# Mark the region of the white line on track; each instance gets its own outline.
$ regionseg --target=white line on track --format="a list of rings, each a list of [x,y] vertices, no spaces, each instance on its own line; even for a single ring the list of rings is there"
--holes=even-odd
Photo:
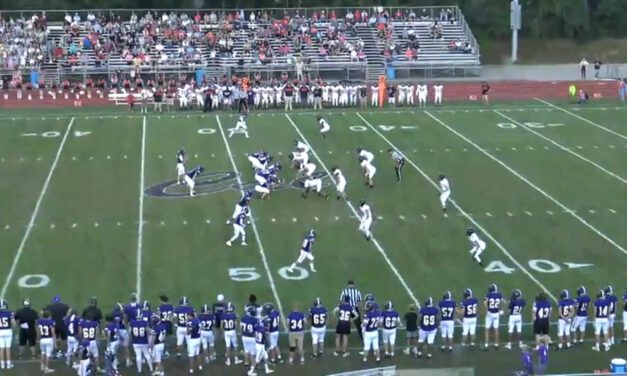
[[[427,111],[424,112],[439,124],[471,145],[479,151],[498,164],[531,187],[546,198],[558,206],[565,212],[571,215],[588,228],[620,251],[627,255],[627,250],[577,214],[573,210],[568,208],[562,203],[519,173],[499,159],[486,151],[474,142],[445,123]]]
[[[533,134],[547,141],[570,154],[583,161],[595,167],[606,174],[615,178],[623,183],[627,184],[627,179],[624,178],[607,169],[593,161],[577,153],[548,137],[530,128],[508,116],[502,113],[497,110],[494,110],[495,113]]]
[[[409,287],[400,273],[389,258],[385,250],[374,236],[370,239],[386,262],[393,273],[397,278],[409,296],[417,307],[420,307],[420,304],[413,292]],[[318,155],[313,147],[288,114],[284,114],[303,141],[310,146],[312,154],[313,154],[329,177],[333,175]],[[358,216],[357,211],[350,201],[344,200],[344,201],[354,216]]]
[[[146,143],[146,129],[147,119],[145,115],[142,120],[141,154],[140,159],[140,171],[139,194],[138,222],[137,235],[136,267],[136,293],[138,298],[141,298],[142,276],[143,243],[144,210],[144,197],[145,175],[145,165]]]
[[[552,103],[539,98],[535,98],[535,100],[553,108],[561,111],[583,121],[587,123],[605,131],[621,138],[627,140],[627,136],[621,133],[615,131],[599,124],[583,117],[568,110]]]
[[[264,248],[256,225],[255,220],[251,220],[251,226],[257,242],[258,248],[264,267],[265,268],[272,292],[280,313],[283,324],[285,327],[285,314],[284,316],[282,305],[274,279],[268,263]],[[229,143],[225,134],[218,114],[216,116],[216,121],[226,148],[227,154],[230,160],[233,169],[236,174],[241,193],[243,194],[242,186],[243,186],[240,173],[233,156]],[[252,209],[250,209],[250,219],[254,218]]]
[[[450,201],[462,215],[478,229],[484,233],[501,251],[513,263],[539,287],[550,297],[554,300],[556,300],[555,296],[534,276],[498,241],[484,228],[464,210],[458,205],[456,201],[452,200]],[[418,172],[437,190],[439,190],[438,184],[415,163],[405,155],[405,158],[410,165]],[[357,113],[356,115],[381,138],[393,148],[400,151],[392,142],[368,122],[364,117]],[[427,111],[424,113],[440,123],[439,119],[436,118]]]
[[[56,154],[35,205],[25,232],[19,245],[1,291],[0,292],[0,299],[4,299],[8,288],[11,283],[16,270],[17,266],[24,251],[26,243],[34,226],[37,217],[42,203],[55,170],[65,145],[74,123],[75,118],[71,118],[59,146]]]

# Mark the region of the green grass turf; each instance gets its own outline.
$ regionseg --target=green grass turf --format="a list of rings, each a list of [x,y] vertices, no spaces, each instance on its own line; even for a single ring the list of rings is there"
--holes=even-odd
[[[562,288],[573,290],[582,283],[592,292],[610,282],[621,295],[624,287],[627,239],[625,232],[627,131],[622,123],[625,107],[606,101],[583,109],[561,102],[572,114],[539,102],[497,104],[489,109],[471,103],[421,111],[417,109],[351,110],[324,112],[333,129],[326,139],[319,136],[315,116],[307,111],[286,115],[279,111],[251,115],[248,121],[250,136],[223,139],[220,130],[233,127],[236,118],[230,113],[211,114],[183,113],[144,116],[111,109],[4,111],[0,116],[0,199],[2,210],[0,237],[4,261],[0,268],[9,301],[14,308],[22,298],[30,297],[36,306],[43,306],[56,293],[78,309],[94,294],[105,310],[135,291],[156,304],[156,297],[163,292],[176,299],[185,293],[194,305],[210,303],[222,292],[240,308],[250,293],[256,293],[260,300],[278,303],[286,314],[296,305],[305,309],[316,295],[332,307],[347,279],[355,279],[362,292],[374,292],[380,303],[391,299],[402,312],[415,296],[422,303],[429,295],[437,299],[449,288],[458,299],[466,286],[482,295],[489,283],[497,283],[505,293],[520,287],[528,300],[544,288],[556,297]],[[189,154],[188,167],[201,163],[209,171],[234,171],[228,149],[244,183],[254,180],[245,154],[263,148],[286,166],[294,138],[309,141],[318,172],[338,165],[346,175],[350,202],[335,201],[332,187],[325,188],[333,197],[327,201],[313,196],[303,200],[298,189],[276,191],[268,201],[253,200],[252,207],[257,238],[251,226],[247,227],[248,247],[223,245],[232,230],[226,223],[240,194],[236,185],[224,191],[191,199],[175,199],[140,196],[140,188],[174,178],[174,152],[184,146]],[[478,375],[503,374],[518,367],[519,351],[473,351],[459,347],[452,355],[437,353],[432,361],[417,360],[401,355],[392,363],[404,368],[472,367]],[[608,353],[594,353],[586,346],[551,355],[550,372],[587,372],[608,366],[610,359],[626,352],[623,344]],[[288,274],[280,271],[296,259],[303,234],[312,227],[320,234],[315,246],[317,273]],[[501,262],[511,271],[484,271],[470,260],[464,229],[473,225],[488,244],[484,263]],[[367,243],[358,232],[353,210],[361,198],[370,201],[378,219],[373,226],[376,242]],[[311,362],[301,372],[312,375],[371,367],[355,357]],[[463,211],[451,206],[447,216],[442,215],[433,183],[441,171],[449,176],[455,201]],[[366,188],[359,173],[355,150],[359,146],[375,152],[375,189]],[[393,146],[409,157],[402,184],[395,183],[392,164],[385,152]],[[20,277],[43,274],[51,280],[42,288],[20,288]],[[33,364],[20,364],[13,374],[33,373]],[[236,374],[242,370],[214,366],[222,374]],[[294,374],[294,368],[278,366],[278,374]],[[184,362],[171,361],[167,366],[184,371]],[[285,168],[281,175],[291,181],[296,172]],[[593,264],[571,270],[566,263]],[[142,135],[146,143],[142,170]],[[72,129],[62,141],[73,116]],[[27,229],[34,212],[34,226]]]

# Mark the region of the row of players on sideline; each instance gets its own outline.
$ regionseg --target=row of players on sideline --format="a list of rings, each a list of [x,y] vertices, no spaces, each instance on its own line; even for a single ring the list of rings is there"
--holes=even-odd
[[[304,340],[306,331],[310,331],[313,359],[324,354],[324,340],[329,328],[334,326],[336,335],[334,356],[349,356],[347,345],[353,320],[364,345],[361,354],[365,363],[371,351],[377,363],[381,360],[379,345],[387,359],[395,356],[397,329],[406,328],[406,353],[431,358],[436,334],[440,330],[442,351],[452,351],[456,322],[462,326],[461,346],[474,346],[480,303],[471,289],[464,289],[462,299],[458,304],[450,291],[446,291],[438,304],[430,296],[417,311],[413,304],[403,316],[390,301],[379,304],[373,294],[366,294],[363,305],[350,280],[348,288],[344,290],[337,305],[329,310],[320,298],[315,298],[310,308],[303,310],[296,304],[285,318],[272,303],[257,304],[257,298],[252,294],[239,317],[233,304],[220,295],[212,306],[205,304],[194,309],[186,297],[181,298],[178,305],[171,304],[166,296],[160,296],[159,305],[154,311],[148,301],[141,301],[133,294],[128,304],[117,303],[104,317],[94,297],[80,316],[57,296],[39,315],[31,308],[29,299],[23,302],[24,307],[13,313],[6,301],[0,301],[0,356],[2,369],[13,368],[11,353],[14,329],[19,327],[19,345],[33,347],[38,341],[41,354],[41,371],[51,374],[50,361],[56,348],[58,357],[64,357],[68,366],[73,363],[80,376],[101,365],[99,339],[106,342],[106,367],[111,371],[117,369],[119,351],[126,359],[126,367],[132,366],[131,349],[135,354],[135,363],[140,373],[145,363],[153,375],[164,375],[162,360],[168,356],[166,345],[168,336],[175,335],[177,358],[186,346],[190,374],[217,359],[215,344],[217,338],[225,341],[225,365],[244,363],[249,368],[248,375],[255,375],[257,366],[262,366],[266,373],[273,372],[268,363],[283,363],[279,346],[279,332],[288,333],[289,364],[305,362]],[[562,290],[556,307],[558,316],[557,349],[569,348],[573,344],[583,344],[591,307],[593,311],[595,341],[594,350],[599,351],[602,344],[606,351],[615,343],[614,326],[618,300],[611,285],[600,290],[593,301],[584,287],[579,286],[574,300],[567,290]],[[504,348],[511,349],[515,340],[521,345],[523,314],[527,306],[522,291],[515,289],[507,300],[495,284],[491,284],[483,298],[485,310],[485,348],[498,347],[500,318],[507,310],[509,339]],[[548,335],[553,306],[545,293],[540,293],[533,301],[530,317],[537,342]],[[624,343],[627,338],[627,291],[623,297]],[[240,338],[243,350],[243,361],[239,353]]]

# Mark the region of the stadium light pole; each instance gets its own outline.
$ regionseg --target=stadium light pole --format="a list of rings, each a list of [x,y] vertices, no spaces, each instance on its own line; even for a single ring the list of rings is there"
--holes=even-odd
[[[521,28],[521,6],[518,0],[511,0],[510,5],[510,27],[512,31],[512,45],[511,58],[512,62],[516,62],[518,59],[518,32]]]

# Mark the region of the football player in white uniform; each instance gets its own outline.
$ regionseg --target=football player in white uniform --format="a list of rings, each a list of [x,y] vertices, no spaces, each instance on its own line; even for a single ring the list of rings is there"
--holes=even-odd
[[[323,197],[328,200],[328,194],[324,193],[322,190],[322,181],[320,178],[314,177],[310,177],[303,182],[305,190],[303,194],[302,195],[303,199],[307,197],[311,189],[312,189],[316,192],[319,197]]]
[[[192,197],[195,195],[194,186],[195,188],[195,178],[199,176],[204,170],[204,166],[196,166],[194,169],[184,175],[184,180],[187,185],[189,188],[189,196]]]
[[[418,90],[417,88],[418,93],[419,107],[421,108],[425,108],[426,106],[428,92],[428,88],[427,85],[421,82],[418,86]]]
[[[323,118],[320,116],[318,116],[317,119],[319,124],[320,132],[323,138],[326,137],[326,133],[329,132],[330,128],[330,126],[328,122]]]
[[[378,97],[379,91],[378,85],[372,85],[370,88],[371,102],[371,106],[374,107],[378,107],[379,99]]]
[[[374,154],[360,147],[357,148],[358,157],[362,157],[366,159],[369,162],[367,163],[372,163],[374,159]]]
[[[469,251],[471,255],[480,266],[483,266],[480,256],[486,248],[486,243],[480,239],[473,228],[469,228],[466,230],[466,234],[473,248]]]
[[[180,185],[184,180],[185,172],[185,168],[184,164],[187,158],[186,157],[186,153],[184,149],[180,148],[177,152],[176,158],[177,158],[176,166],[177,176],[177,184]]]
[[[443,90],[443,86],[441,83],[437,83],[433,86],[434,90],[434,104],[437,106],[441,106],[442,104]]]
[[[359,206],[360,216],[360,220],[359,231],[363,233],[368,241],[371,239],[372,235],[370,231],[370,227],[372,223],[372,217],[373,219],[372,211],[370,207],[366,202],[367,201],[361,200]]]
[[[229,133],[229,138],[233,137],[234,134],[244,134],[246,138],[250,138],[247,131],[246,116],[247,115],[243,114],[239,116],[239,117],[234,128],[232,128],[228,129]]]
[[[442,208],[442,209],[445,213],[447,209],[446,204],[450,196],[451,192],[450,188],[450,184],[448,180],[444,174],[440,174],[439,177],[440,192],[440,196],[439,196]]]
[[[337,199],[343,198],[346,199],[347,197],[345,190],[347,182],[342,172],[338,167],[334,166],[332,166],[332,173],[335,179],[336,190],[337,194]]]
[[[366,179],[366,183],[370,188],[374,188],[373,182],[373,178],[376,173],[376,168],[370,163],[368,161],[365,157],[360,157],[359,159],[365,179]]]

